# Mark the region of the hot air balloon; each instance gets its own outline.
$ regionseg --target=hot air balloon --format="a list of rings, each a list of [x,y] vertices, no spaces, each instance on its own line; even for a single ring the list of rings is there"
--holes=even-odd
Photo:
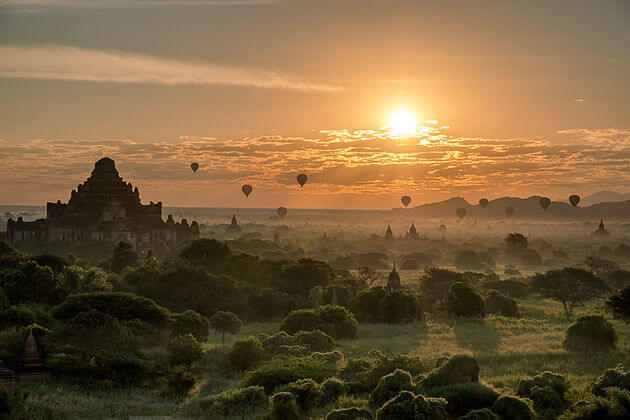
[[[580,201],[580,196],[574,194],[569,197],[569,201],[570,203],[573,207],[577,206],[577,205]]]
[[[465,217],[467,213],[466,209],[464,208],[458,208],[456,211],[456,213],[457,217],[461,219]]]
[[[540,206],[545,210],[550,206],[551,202],[551,201],[549,198],[545,197],[541,197],[539,201]]]
[[[303,174],[299,174],[298,176],[297,174],[297,182],[301,185],[299,186],[303,187],[305,183],[306,183],[308,178],[307,175]]]
[[[509,217],[511,217],[513,215],[514,211],[513,207],[508,206],[508,207],[505,208],[505,214]]]
[[[284,218],[287,214],[288,211],[287,208],[283,207],[279,207],[277,210],[277,213],[279,217]]]
[[[242,191],[245,195],[247,197],[249,196],[253,189],[251,185],[247,184],[244,184],[242,187]]]
[[[487,206],[489,202],[487,199],[483,198],[479,200],[479,205],[483,208],[485,209]]]
[[[194,173],[195,172],[199,169],[199,164],[195,162],[192,162],[190,166]]]
[[[406,207],[410,204],[411,200],[411,197],[407,196],[402,196],[401,199],[402,204]]]

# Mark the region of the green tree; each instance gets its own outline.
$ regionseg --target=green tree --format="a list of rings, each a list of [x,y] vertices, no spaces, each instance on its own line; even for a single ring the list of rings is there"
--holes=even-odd
[[[226,271],[228,262],[231,252],[227,245],[221,243],[213,239],[202,238],[195,241],[182,250],[180,257],[192,263],[200,265],[213,273],[222,273]]]
[[[451,287],[445,296],[448,307],[452,313],[459,317],[483,317],[485,314],[486,306],[483,299],[474,289],[470,284],[463,282],[456,282]]]
[[[286,264],[281,273],[277,287],[281,290],[292,295],[300,295],[307,297],[310,289],[317,286],[325,287],[329,285],[333,278],[333,271],[326,263],[308,258]]]
[[[118,273],[122,272],[125,268],[135,266],[138,261],[138,256],[137,252],[135,252],[130,244],[121,241],[114,249],[111,261],[111,265],[112,271]]]
[[[615,294],[609,297],[606,303],[607,307],[613,314],[617,318],[625,321],[630,323],[630,284],[619,291]]]
[[[547,298],[562,302],[566,314],[571,314],[575,306],[579,305],[588,300],[593,298],[602,296],[609,288],[605,282],[591,272],[577,268],[569,268],[565,267],[564,269],[548,271],[543,274],[538,273],[532,278],[531,285],[531,290]]]
[[[232,312],[218,311],[209,319],[210,328],[214,330],[222,333],[222,344],[225,345],[225,333],[237,334],[240,330],[242,326],[242,322],[238,316]]]

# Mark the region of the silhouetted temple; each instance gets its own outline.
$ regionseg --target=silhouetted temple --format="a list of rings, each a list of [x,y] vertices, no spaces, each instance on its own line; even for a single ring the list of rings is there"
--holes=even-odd
[[[154,243],[163,242],[174,244],[186,240],[199,238],[199,225],[194,221],[189,225],[185,218],[176,224],[170,214],[165,223],[162,219],[162,203],[141,204],[138,188],[133,188],[132,184],[124,182],[120,176],[112,159],[103,158],[96,162],[90,177],[73,191],[68,202],[47,203],[47,218],[25,223],[20,216],[16,221],[9,219],[7,223],[7,238],[11,244],[23,241],[64,241],[79,242],[100,240],[117,242],[124,241],[139,249]]]
[[[405,236],[405,239],[410,240],[418,240],[420,239],[420,235],[418,234],[414,223],[412,222],[411,226],[410,226],[409,230]]]
[[[400,277],[396,269],[396,265],[394,260],[392,271],[389,274],[387,283],[385,289],[389,291],[394,290],[398,290],[402,288]]]
[[[236,217],[234,213],[230,224],[227,228],[226,233],[231,234],[236,234],[241,232],[241,228],[238,224],[237,218]]]
[[[384,236],[384,239],[389,240],[394,240],[393,231],[392,233],[391,225],[388,225],[388,227]]]
[[[592,234],[597,237],[609,237],[610,235],[610,233],[606,230],[604,225],[603,223],[603,219],[601,220],[597,231],[596,231]]]

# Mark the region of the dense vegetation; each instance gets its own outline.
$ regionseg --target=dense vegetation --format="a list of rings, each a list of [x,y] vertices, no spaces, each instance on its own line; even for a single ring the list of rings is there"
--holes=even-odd
[[[502,263],[507,273],[542,265],[541,256],[554,252],[545,245],[536,250],[523,235],[513,233],[498,247],[479,248],[466,243],[452,253],[454,270],[432,266],[447,250],[403,254],[407,263],[401,273],[416,273],[416,279],[403,276],[404,290],[386,290],[384,275],[376,271],[385,264],[379,255],[352,254],[332,265],[311,258],[267,259],[245,254],[215,240],[201,239],[157,256],[150,252],[138,253],[122,242],[97,264],[78,258],[23,254],[2,243],[0,247],[0,358],[6,367],[20,372],[26,336],[32,331],[51,379],[43,382],[19,383],[14,397],[0,389],[0,410],[16,418],[57,418],[168,415],[190,417],[377,419],[411,418],[519,419],[548,418],[620,418],[630,415],[630,332],[628,302],[629,272],[591,259],[580,267],[555,268],[525,277],[502,278],[492,270]]]

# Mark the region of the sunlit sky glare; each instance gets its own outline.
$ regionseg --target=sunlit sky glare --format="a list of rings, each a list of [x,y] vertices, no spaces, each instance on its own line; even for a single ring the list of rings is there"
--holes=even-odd
[[[122,176],[139,187],[143,200],[162,200],[166,205],[199,206],[387,208],[399,206],[400,195],[412,195],[413,205],[460,195],[474,202],[483,196],[544,194],[555,199],[574,192],[584,195],[601,190],[630,191],[630,2],[623,0],[531,0],[393,1],[377,0],[0,0],[0,204],[35,204],[68,199],[70,191],[88,176],[95,160],[106,154],[116,160]],[[309,174],[309,183],[301,190],[294,180],[299,171]],[[254,192],[245,202],[239,189],[244,182],[254,185]],[[199,161],[200,170],[193,175],[189,163]]]

